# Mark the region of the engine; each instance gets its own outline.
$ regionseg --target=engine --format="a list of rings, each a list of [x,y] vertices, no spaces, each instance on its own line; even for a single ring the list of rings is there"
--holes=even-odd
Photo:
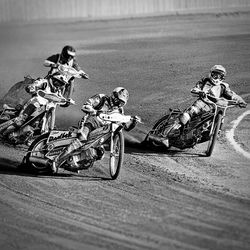
[[[66,164],[71,168],[80,170],[81,169],[87,169],[92,166],[93,166],[93,164],[96,160],[100,160],[104,154],[104,150],[102,146],[95,148],[90,148],[84,151],[77,155],[73,155],[68,159]]]

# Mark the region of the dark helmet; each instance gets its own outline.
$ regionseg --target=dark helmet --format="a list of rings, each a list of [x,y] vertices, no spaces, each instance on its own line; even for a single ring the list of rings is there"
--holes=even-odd
[[[68,45],[66,46],[62,49],[61,55],[64,59],[68,60],[75,57],[76,55],[76,50],[71,46]]]
[[[129,98],[129,94],[127,90],[128,89],[126,89],[122,87],[118,87],[114,89],[111,96],[112,101],[114,105],[121,107],[125,105],[126,105],[127,102]]]

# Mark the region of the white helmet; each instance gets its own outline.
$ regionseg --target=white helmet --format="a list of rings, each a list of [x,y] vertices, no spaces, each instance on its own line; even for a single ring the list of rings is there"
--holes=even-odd
[[[121,107],[125,105],[126,105],[127,102],[129,98],[129,94],[127,90],[128,89],[126,89],[122,87],[118,87],[114,89],[111,96],[111,99],[114,105]]]
[[[216,85],[220,84],[221,83],[222,83],[225,78],[226,74],[226,69],[221,65],[214,65],[210,70],[210,72],[209,77],[213,84],[214,83]]]

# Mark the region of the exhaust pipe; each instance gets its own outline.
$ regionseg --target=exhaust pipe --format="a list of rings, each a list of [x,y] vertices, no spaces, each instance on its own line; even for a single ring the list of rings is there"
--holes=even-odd
[[[29,158],[29,162],[32,163],[42,164],[43,165],[48,166],[50,161],[49,159],[45,159],[41,157],[31,156]]]
[[[156,136],[158,135],[149,135],[147,139],[149,140],[147,141],[152,141],[162,145],[163,146],[167,147],[168,149],[169,145],[169,140],[167,138]]]

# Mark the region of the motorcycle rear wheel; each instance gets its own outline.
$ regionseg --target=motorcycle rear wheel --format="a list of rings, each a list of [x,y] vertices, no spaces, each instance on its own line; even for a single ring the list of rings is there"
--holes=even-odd
[[[179,113],[173,113],[167,114],[165,115],[156,122],[153,127],[152,130],[151,134],[154,135],[164,138],[167,138],[168,133],[171,129],[175,121],[180,114],[182,112],[177,112]],[[157,141],[152,141],[148,139],[149,135],[149,133],[145,139],[145,142],[149,145],[147,146],[157,147],[158,150],[162,150],[166,149],[166,145],[165,147],[162,143],[155,142]],[[163,137],[161,136],[164,135]]]
[[[123,164],[124,154],[124,136],[122,132],[120,131],[114,134],[113,143],[113,149],[109,149],[114,153],[110,153],[109,165],[110,175],[113,180],[117,179],[117,178],[119,175],[121,168]]]
[[[46,148],[46,142],[48,138],[49,134],[50,133],[46,133],[36,138],[32,143],[28,149],[28,152],[25,157],[24,161],[30,170],[37,172],[47,172],[51,169],[48,165],[40,163],[35,163],[30,161],[31,156],[32,157],[35,157],[43,159],[45,159],[45,154],[48,152]]]
[[[218,114],[216,118],[216,120],[213,130],[212,134],[208,143],[207,151],[206,152],[206,156],[211,156],[214,149],[215,144],[218,136],[218,132],[219,133],[222,121],[222,114]]]

